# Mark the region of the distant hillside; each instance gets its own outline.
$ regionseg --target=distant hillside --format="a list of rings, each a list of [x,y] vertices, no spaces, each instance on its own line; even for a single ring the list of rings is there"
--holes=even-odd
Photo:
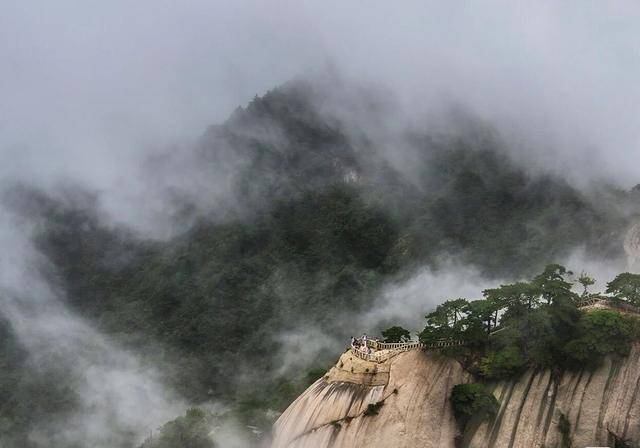
[[[332,115],[321,87],[305,81],[295,81],[275,89],[236,112],[226,123],[209,128],[194,150],[213,180],[218,173],[225,173],[232,186],[227,202],[230,211],[223,219],[199,213],[184,219],[192,224],[170,241],[152,241],[103,222],[94,196],[76,192],[66,202],[27,187],[14,188],[5,198],[15,210],[38,223],[37,246],[53,268],[49,278],[66,294],[69,305],[105,333],[164,369],[169,383],[192,403],[203,403],[213,399],[236,404],[241,419],[267,428],[264,409],[282,410],[308,383],[307,373],[276,375],[281,332],[316,325],[345,338],[351,329],[336,327],[336,314],[364,310],[383,284],[425,264],[436,266],[439,255],[450,254],[478,267],[486,275],[513,278],[529,273],[583,245],[602,259],[621,255],[621,236],[630,221],[611,204],[635,204],[632,195],[607,187],[600,188],[598,199],[577,190],[562,179],[549,175],[532,175],[509,159],[509,151],[490,128],[480,138],[470,133],[437,136],[408,134],[399,136],[417,155],[411,180],[383,155],[394,148],[383,148],[353,129],[341,114]],[[3,377],[1,410],[10,420],[20,413],[12,402],[34,407],[32,425],[52,412],[42,411],[39,394],[11,373]],[[9,372],[17,372],[15,351],[5,349],[1,354]],[[385,109],[366,109],[367,97],[353,112],[364,111],[381,119]],[[324,367],[335,354],[328,351],[307,367]],[[185,198],[184,214],[194,210]]]

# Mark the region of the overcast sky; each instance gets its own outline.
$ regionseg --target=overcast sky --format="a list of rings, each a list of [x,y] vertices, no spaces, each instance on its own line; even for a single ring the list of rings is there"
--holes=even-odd
[[[444,97],[465,103],[522,143],[523,150],[546,163],[559,155],[564,164],[588,162],[590,176],[603,175],[630,186],[640,180],[639,146],[640,128],[640,3],[628,1],[525,2],[335,1],[186,1],[3,0],[0,11],[0,175],[12,174],[45,182],[63,175],[83,180],[98,188],[125,187],[132,168],[144,153],[198,136],[207,125],[221,121],[238,105],[295,76],[331,66],[352,79],[373,81],[390,87],[409,108],[428,109]]]

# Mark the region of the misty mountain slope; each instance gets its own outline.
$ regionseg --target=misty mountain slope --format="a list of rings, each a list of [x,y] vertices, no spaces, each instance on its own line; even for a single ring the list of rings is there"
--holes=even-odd
[[[201,137],[198,147],[201,156],[217,173],[231,170],[234,174],[232,197],[239,202],[238,208],[262,209],[278,199],[289,200],[294,196],[310,189],[321,189],[333,184],[348,181],[384,185],[380,192],[387,194],[389,190],[401,189],[400,194],[417,197],[414,186],[407,184],[400,173],[394,172],[364,130],[356,128],[363,122],[380,121],[383,115],[374,102],[379,93],[371,91],[354,93],[342,86],[329,86],[316,80],[297,79],[268,92],[262,97],[257,97],[244,108],[238,108],[223,125],[213,126]]]
[[[232,194],[235,210],[268,209],[275,200],[288,200],[310,189],[320,189],[336,183],[352,183],[368,203],[380,205],[410,230],[406,232],[414,258],[423,260],[441,252],[459,252],[471,263],[479,265],[490,275],[523,274],[533,262],[540,267],[547,262],[567,255],[567,249],[583,244],[606,256],[619,256],[618,240],[626,229],[627,222],[619,210],[610,210],[606,202],[630,202],[608,186],[598,200],[578,191],[557,175],[531,174],[510,159],[510,149],[490,127],[462,111],[456,111],[452,134],[430,134],[410,128],[385,130],[384,121],[393,121],[393,107],[375,107],[386,98],[378,91],[357,90],[354,94],[340,84],[334,90],[319,82],[296,80],[255,99],[244,109],[239,109],[224,125],[211,128],[203,138],[199,149],[203,157],[221,170],[236,169]],[[389,153],[404,154],[402,163],[389,158]],[[494,255],[492,262],[485,259],[487,251]]]
[[[313,316],[316,324],[331,325],[331,309],[348,307],[356,312],[361,303],[357,294],[393,267],[384,265],[395,241],[396,229],[393,222],[381,211],[366,205],[353,190],[346,186],[333,188],[321,193],[307,193],[298,200],[280,204],[268,215],[252,223],[213,224],[202,223],[174,241],[161,246],[144,243],[136,247],[125,236],[119,237],[98,223],[89,210],[68,210],[68,214],[55,215],[55,202],[38,201],[40,210],[49,213],[46,230],[38,239],[38,247],[50,257],[57,270],[55,281],[65,287],[69,303],[104,330],[134,344],[142,344],[145,340],[161,341],[185,355],[197,356],[198,368],[183,370],[189,374],[200,373],[206,383],[202,385],[192,377],[185,385],[195,398],[206,396],[207,389],[226,390],[226,384],[216,384],[224,374],[216,375],[215,368],[223,371],[231,359],[241,367],[245,361],[268,369],[271,360],[263,356],[265,348],[274,343],[274,336],[290,327],[291,317],[296,317],[294,325],[300,325],[302,316]],[[288,298],[277,295],[282,282],[279,277],[285,275],[302,280],[295,284],[299,291]]]
[[[630,215],[615,212],[617,207],[605,207],[556,176],[529,173],[510,159],[508,149],[495,137],[478,139],[466,131],[447,136],[399,135],[389,141],[411,142],[410,150],[415,156],[411,176],[387,158],[372,135],[350,125],[385,112],[361,106],[336,113],[310,83],[297,81],[280,87],[238,111],[224,124],[210,128],[194,150],[200,169],[214,181],[216,173],[225,172],[230,190],[225,203],[232,211],[221,218],[214,211],[184,217],[191,225],[169,240],[152,240],[111,223],[102,214],[98,196],[73,190],[49,194],[25,186],[8,192],[6,201],[23,219],[36,224],[34,241],[47,262],[41,268],[73,310],[117,341],[162,370],[166,381],[193,404],[215,400],[239,404],[242,420],[267,427],[269,422],[255,410],[283,409],[308,381],[304,368],[323,367],[334,355],[331,337],[346,338],[354,328],[345,328],[340,316],[365,310],[386,283],[411,274],[418,265],[438,266],[439,258],[454,256],[490,275],[516,278],[582,246],[602,258],[621,255],[620,236],[628,224]],[[287,335],[319,331],[322,343],[295,373],[282,368],[289,352],[301,349]],[[632,204],[632,196],[618,191],[618,202]],[[13,393],[24,398],[32,392],[19,386]],[[180,210],[194,210],[187,197]]]
[[[620,221],[621,217],[609,214],[598,208],[588,197],[577,191],[562,180],[548,175],[529,176],[523,169],[513,165],[502,152],[489,149],[458,148],[454,145],[453,149],[440,150],[430,159],[427,173],[428,185],[421,212],[415,218],[421,227],[414,234],[427,239],[426,245],[448,252],[462,252],[465,259],[472,264],[482,266],[487,274],[509,275],[525,273],[535,263],[542,264],[545,260],[565,258],[569,249],[582,245],[607,256],[620,255],[619,243],[626,224]]]
[[[48,424],[63,424],[78,404],[78,398],[74,388],[73,379],[68,377],[62,367],[48,366],[41,366],[29,359],[28,351],[22,346],[6,320],[2,319],[0,323],[0,368],[2,372],[0,379],[0,442],[3,446],[31,448],[38,445],[28,437],[36,422],[46,420]]]

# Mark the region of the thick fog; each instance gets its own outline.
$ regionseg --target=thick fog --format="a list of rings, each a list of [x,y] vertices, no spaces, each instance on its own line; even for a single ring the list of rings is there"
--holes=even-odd
[[[123,446],[132,438],[141,440],[156,429],[159,424],[182,412],[187,406],[181,399],[167,390],[158,371],[111,342],[63,305],[59,292],[41,276],[43,261],[29,243],[32,226],[10,214],[4,213],[0,218],[0,244],[2,251],[0,258],[0,316],[9,320],[12,330],[29,353],[27,366],[46,375],[56,371],[74,387],[79,400],[77,409],[66,418],[63,425],[59,420],[37,426],[29,436],[35,446],[80,446],[88,445],[98,447]]]
[[[0,8],[0,189],[18,182],[43,187],[55,195],[57,184],[76,183],[96,192],[109,218],[155,236],[165,236],[168,209],[162,191],[177,184],[195,193],[224,194],[228,179],[191,177],[194,166],[188,151],[210,125],[223,122],[237,106],[298,75],[344,80],[350,85],[370,85],[384,92],[392,111],[385,126],[426,126],[446,130],[451,109],[459,106],[495,127],[525,166],[561,172],[577,184],[603,179],[627,187],[640,183],[640,27],[640,4],[633,2],[488,2],[212,1],[32,1],[4,0]],[[58,360],[75,366],[87,412],[62,432],[48,428],[33,437],[46,447],[50,431],[66,441],[90,440],[98,446],[106,443],[105,425],[145,432],[181,412],[185,405],[165,390],[155,372],[110,342],[62,307],[58,296],[33,268],[35,255],[23,226],[6,215],[0,222],[0,313],[7,317],[36,362],[52,362],[46,354],[54,350]],[[425,268],[405,283],[388,286],[374,311],[357,319],[362,330],[378,326],[392,318],[413,327],[424,309],[453,294],[477,296],[487,283],[473,268],[455,265],[438,273]],[[311,347],[310,358],[325,347],[314,344],[323,334],[315,330],[281,335],[285,347]],[[361,132],[380,132],[379,128],[358,122]],[[389,159],[401,165],[404,159],[391,151]],[[568,262],[587,264],[578,252]],[[298,359],[283,358],[283,367],[293,366]],[[334,98],[342,113],[350,108]],[[163,169],[148,169],[152,159]],[[586,266],[599,272],[602,266]]]
[[[387,90],[396,105],[385,126],[413,121],[420,126],[448,127],[446,109],[455,103],[497,127],[526,165],[564,172],[575,182],[601,177],[628,186],[637,184],[640,117],[640,63],[637,50],[639,6],[634,2],[536,2],[526,6],[510,2],[403,2],[402,6],[387,2],[219,2],[197,1],[86,2],[65,0],[53,3],[44,1],[4,1],[0,18],[0,174],[3,179],[18,178],[48,186],[64,178],[78,181],[104,193],[102,200],[115,219],[146,229],[156,226],[166,210],[157,190],[177,185],[197,192],[203,185],[176,168],[170,175],[152,177],[140,175],[150,155],[173,153],[177,166],[189,166],[182,153],[209,125],[223,121],[238,105],[297,75],[334,73],[356,84],[370,83]]]
[[[85,2],[68,0],[20,2],[4,1],[0,18],[0,97],[0,150],[3,176],[27,176],[48,183],[61,176],[74,177],[120,196],[110,203],[123,214],[122,201],[137,201],[144,182],[136,178],[137,166],[145,155],[197,137],[208,125],[222,121],[239,105],[300,73],[335,71],[352,80],[375,82],[391,90],[410,111],[435,112],[447,101],[466,105],[517,141],[528,161],[558,168],[575,167],[593,177],[613,177],[624,185],[636,184],[640,102],[638,43],[640,7],[636,2],[537,2],[527,5],[511,2],[403,2],[401,6],[387,2],[221,2],[195,1]]]

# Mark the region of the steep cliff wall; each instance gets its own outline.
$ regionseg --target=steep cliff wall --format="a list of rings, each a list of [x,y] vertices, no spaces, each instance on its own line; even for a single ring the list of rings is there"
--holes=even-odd
[[[471,377],[453,360],[431,353],[412,351],[397,356],[386,363],[376,365],[355,358],[347,351],[332,370],[304,392],[283,414],[275,424],[272,448],[375,447],[455,447],[456,436],[460,436],[449,401],[450,389],[456,384],[472,381]],[[488,385],[502,405],[494,420],[471,425],[458,441],[462,446],[476,448],[493,447],[526,448],[537,447],[590,446],[614,446],[615,437],[629,442],[629,446],[640,446],[640,346],[635,345],[628,357],[621,360],[608,359],[597,370],[566,373],[555,379],[550,372],[530,370],[517,379]]]
[[[283,414],[275,424],[272,448],[375,447],[398,447],[453,448],[457,429],[448,398],[452,387],[456,384],[469,381],[470,377],[457,362],[438,355],[416,350],[400,354],[383,364],[375,364],[357,359],[348,352],[342,355],[336,367],[306,390]],[[373,409],[367,410],[369,404],[374,404]]]
[[[566,441],[570,441],[574,447],[595,446],[613,446],[617,436],[619,440],[627,440],[632,447],[640,445],[640,401],[638,396],[640,385],[640,347],[635,345],[627,358],[620,360],[607,359],[603,365],[594,371],[583,371],[563,374],[560,378],[554,379],[549,371],[529,371],[516,381],[496,383],[491,389],[502,405],[495,421],[483,423],[465,436],[465,446],[477,448],[484,447],[563,447],[559,421],[564,418],[569,425],[565,431]]]

